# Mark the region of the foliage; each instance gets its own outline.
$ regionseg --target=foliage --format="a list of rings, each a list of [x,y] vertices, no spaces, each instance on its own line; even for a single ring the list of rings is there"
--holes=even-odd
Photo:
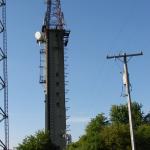
[[[119,123],[128,124],[129,121],[128,116],[128,108],[127,104],[125,105],[118,105],[120,106],[114,105],[111,107],[110,116],[112,123]],[[141,109],[142,107],[143,106],[135,102],[133,102],[131,106],[132,108],[132,113],[135,127],[136,126],[137,126],[141,124],[142,124],[143,120],[143,113]]]
[[[120,106],[114,105],[112,106],[110,112],[110,120],[107,119],[104,115],[105,114],[100,114],[98,115],[90,121],[85,130],[85,135],[81,136],[79,140],[77,142],[70,144],[67,148],[67,150],[131,150],[130,133],[129,129],[128,116],[128,111],[127,104],[123,105],[118,105]],[[144,114],[142,111],[142,105],[139,104],[135,102],[133,103],[132,104],[132,110],[133,118],[135,122],[135,138],[137,150],[149,150],[150,148],[150,113],[149,113],[144,116]]]
[[[137,148],[137,150],[149,150],[150,148],[150,125],[148,124],[144,124],[140,126],[139,126],[136,132],[137,144],[136,142]]]
[[[144,116],[144,121],[145,123],[150,125],[150,113],[148,113],[148,114]]]
[[[99,134],[97,134],[97,133],[102,131],[104,127],[108,125],[108,121],[106,117],[105,118],[104,114],[98,114],[95,119],[94,117],[88,125],[87,124],[86,131],[86,135],[83,135],[78,142],[72,144],[68,146],[68,150],[95,150],[99,148],[100,146],[99,142],[101,139],[99,138],[101,138]]]
[[[95,119],[94,117],[88,125],[87,124],[86,131],[87,134],[92,134],[92,135],[103,129],[103,127],[107,125],[108,124],[108,120],[107,119],[104,115],[105,114],[98,114]]]
[[[103,141],[105,144],[106,149],[111,150],[111,149],[118,150],[129,150],[131,149],[130,144],[130,137],[129,126],[125,124],[112,124],[109,126],[104,128],[104,129],[100,134],[103,139]]]
[[[39,131],[34,135],[28,136],[23,140],[22,144],[19,144],[18,148],[17,146],[17,150],[51,150],[49,149],[53,150],[56,150],[56,146],[51,143],[49,134],[44,132],[45,131]]]

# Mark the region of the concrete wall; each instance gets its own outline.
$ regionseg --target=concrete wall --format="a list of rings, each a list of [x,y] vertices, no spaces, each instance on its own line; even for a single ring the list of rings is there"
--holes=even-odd
[[[61,147],[61,150],[65,148],[66,142],[65,138],[64,137],[66,129],[66,118],[65,99],[65,93],[64,74],[64,40],[63,42],[64,36],[64,30],[56,30],[52,29],[54,30],[48,30],[48,35],[47,33],[48,38],[47,53],[47,93],[46,112],[46,128],[51,131],[50,132],[52,141],[53,142]]]

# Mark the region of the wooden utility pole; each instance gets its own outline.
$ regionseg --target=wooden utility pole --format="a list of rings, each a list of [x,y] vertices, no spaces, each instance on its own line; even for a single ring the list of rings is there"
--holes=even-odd
[[[140,53],[128,54],[125,53],[117,55],[111,56],[107,56],[107,59],[111,59],[113,58],[117,59],[121,59],[124,64],[124,84],[126,88],[126,95],[128,99],[128,112],[129,118],[130,132],[131,142],[132,150],[136,150],[135,143],[134,130],[133,123],[132,112],[131,101],[130,86],[129,76],[128,69],[128,64],[127,66],[128,61],[128,57],[139,56],[144,54],[141,51]]]

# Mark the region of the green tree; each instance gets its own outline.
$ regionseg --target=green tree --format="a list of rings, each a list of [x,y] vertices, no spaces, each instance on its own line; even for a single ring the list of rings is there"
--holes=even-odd
[[[144,123],[149,124],[150,126],[150,113],[149,113],[145,115],[144,118]]]
[[[137,150],[149,150],[150,148],[150,125],[148,124],[142,124],[144,125],[139,126],[136,132],[136,140]]]
[[[110,126],[104,128],[104,129],[100,134],[103,140],[103,142],[107,150],[129,150],[131,149],[130,138],[129,126],[125,124],[113,124],[109,125]]]
[[[108,120],[107,119],[104,115],[105,114],[99,114],[94,118],[93,118],[87,126],[86,129],[86,134],[81,137],[79,141],[68,146],[68,150],[96,150],[100,148],[101,146],[101,137],[99,133],[103,130],[103,128],[109,124]]]
[[[104,115],[105,114],[99,114],[94,118],[93,118],[87,126],[86,129],[86,135],[83,137],[81,137],[82,147],[83,150],[92,150],[99,149],[100,145],[101,137],[99,133],[104,129],[104,127],[108,125],[109,123],[107,119]],[[83,141],[85,142],[82,142]]]
[[[128,114],[128,108],[127,104],[123,105],[114,105],[111,107],[110,114],[110,119],[112,122],[113,123],[118,123],[127,124],[129,123]],[[142,109],[142,105],[137,103],[138,102],[133,102],[131,106],[132,108],[132,114],[134,122],[134,125],[137,126],[142,124],[144,120],[144,118],[143,114],[144,114],[141,109]]]
[[[108,122],[109,123],[107,119],[104,115],[105,114],[98,114],[95,118],[91,119],[90,123],[87,125],[86,129],[86,133],[89,134],[93,135],[99,131],[103,129],[103,126],[104,128],[107,124],[108,126]]]
[[[19,144],[18,148],[17,146],[17,150],[58,150],[58,148],[53,144],[51,142],[49,134],[44,132],[45,131],[39,131],[34,135],[28,136],[23,140],[22,144]]]
[[[103,115],[105,114],[100,114],[98,115],[90,121],[85,130],[85,135],[81,136],[79,140],[77,142],[73,143],[68,146],[67,150],[131,150],[131,146],[130,135],[128,119],[128,111],[127,104],[123,105],[114,105],[111,107],[110,114],[110,121]],[[135,138],[137,150],[149,150],[150,148],[150,114],[146,114],[144,117],[144,113],[142,111],[142,105],[139,104],[135,102],[133,104],[132,102],[133,118],[135,121]]]

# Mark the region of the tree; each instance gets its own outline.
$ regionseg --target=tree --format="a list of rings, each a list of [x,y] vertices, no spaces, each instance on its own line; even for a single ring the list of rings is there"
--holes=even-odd
[[[104,115],[105,114],[100,114],[98,115],[90,121],[85,130],[85,135],[81,136],[79,140],[77,142],[73,143],[68,146],[67,150],[131,150],[131,146],[130,135],[128,119],[128,111],[127,104],[123,105],[114,105],[111,107],[110,114],[110,120],[107,119]],[[135,138],[137,150],[149,150],[150,148],[150,114],[146,114],[144,117],[144,113],[142,111],[142,105],[139,104],[135,102],[132,105],[133,118],[135,121]]]
[[[104,127],[108,125],[108,121],[106,117],[105,118],[104,114],[99,114],[94,118],[93,118],[87,126],[85,130],[86,130],[86,134],[81,137],[79,141],[68,146],[68,150],[97,150],[100,146],[100,142],[98,142],[102,140],[100,138],[99,131],[100,133],[102,129],[103,130]]]
[[[131,149],[130,138],[129,126],[125,124],[112,124],[104,128],[100,134],[101,138],[102,136],[103,142],[107,150],[129,150]]]
[[[150,148],[150,125],[148,124],[142,124],[144,125],[139,126],[136,132],[136,140],[137,150],[149,150]]]
[[[35,135],[31,135],[26,137],[23,141],[21,145],[20,143],[19,146],[18,145],[17,150],[58,150],[58,148],[53,144],[51,142],[49,134],[44,132],[45,131],[38,131]]]
[[[97,133],[97,131],[99,131],[109,123],[107,119],[104,115],[105,114],[98,114],[95,118],[91,119],[90,123],[87,125],[86,129],[86,133],[89,134],[95,135],[93,134]]]
[[[148,114],[144,116],[144,123],[149,124],[150,126],[150,113],[148,113]]]
[[[127,104],[123,105],[113,105],[111,108],[110,115],[110,119],[112,122],[113,123],[120,123],[127,124],[129,123],[128,114],[128,108]],[[138,102],[133,102],[131,106],[132,108],[132,113],[133,117],[134,125],[137,126],[142,124],[144,120],[144,118],[143,114],[144,114],[141,109],[142,109],[142,105],[137,103]]]

